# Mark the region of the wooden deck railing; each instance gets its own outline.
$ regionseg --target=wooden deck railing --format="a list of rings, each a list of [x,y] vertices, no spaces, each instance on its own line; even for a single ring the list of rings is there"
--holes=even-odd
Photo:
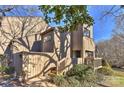
[[[59,61],[58,62],[57,68],[58,72],[57,70],[58,74],[61,74],[67,72],[72,66],[71,58],[67,58],[65,57]]]

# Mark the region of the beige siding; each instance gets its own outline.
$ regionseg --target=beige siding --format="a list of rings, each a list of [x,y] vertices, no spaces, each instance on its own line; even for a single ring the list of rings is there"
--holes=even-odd
[[[95,44],[92,39],[87,37],[83,37],[83,42],[84,40],[83,46],[84,50],[93,51],[95,51]]]
[[[56,55],[52,53],[46,53],[42,52],[42,53],[33,52],[27,53],[29,52],[26,52],[22,53],[22,66],[23,74],[27,75],[25,77],[25,79],[30,79],[35,77],[39,77],[39,78],[44,75],[47,74],[52,67],[56,67],[56,62],[58,61],[54,59],[56,59]],[[16,65],[18,65],[17,63]]]
[[[44,20],[40,17],[3,17],[1,23],[2,21],[2,27],[1,25],[0,31],[2,32],[2,36],[0,36],[0,54],[3,54],[5,52],[8,45],[13,36],[16,36],[16,38],[20,38],[20,37],[22,38],[28,35],[28,36],[31,35],[38,33],[39,33],[43,32],[47,25]],[[30,42],[32,40],[31,38]],[[4,34],[3,32],[4,30]],[[22,33],[23,31],[23,35]]]
[[[54,44],[53,46],[54,38],[54,34],[52,30],[51,32],[47,33],[41,37],[43,38],[42,42],[42,51],[45,52],[53,52]]]
[[[71,53],[70,54],[71,50],[71,33],[69,32],[62,32],[58,30],[56,31],[54,31],[54,52],[58,55],[59,55],[60,60],[65,57],[69,57],[70,59],[71,55],[70,57]]]
[[[13,53],[14,65],[16,68],[17,73],[21,73],[21,71],[24,71],[26,74],[25,78],[27,79],[30,78],[34,77],[40,74],[41,75],[45,74],[47,71],[53,67],[57,67],[57,70],[63,73],[63,72],[68,70],[71,66],[72,68],[72,61],[71,54],[73,50],[79,50],[81,53],[81,57],[75,59],[78,61],[77,64],[81,64],[85,57],[85,52],[86,50],[95,52],[95,45],[92,38],[93,38],[93,34],[92,27],[87,28],[90,30],[90,38],[86,37],[83,37],[83,28],[81,27],[85,27],[85,25],[78,28],[77,31],[72,32],[62,32],[57,28],[55,28],[55,30],[48,31],[45,32],[44,30],[47,25],[40,17],[4,17],[2,21],[2,26],[1,30],[3,30],[9,34],[6,34],[6,37],[2,35],[0,38],[0,42],[1,45],[5,47],[0,47],[0,53],[4,53],[5,52],[10,41],[12,38],[13,34],[18,34],[15,40],[14,41]],[[30,26],[26,27],[23,28],[22,21],[23,23],[26,19],[26,23],[25,24]],[[3,44],[1,42],[5,42],[4,41],[9,42],[5,44]],[[19,34],[22,31],[24,31],[23,35]],[[34,27],[32,29],[32,26],[36,26]],[[28,32],[30,31],[31,33]],[[49,39],[48,41],[46,40]],[[82,57],[83,54],[83,59]]]
[[[14,42],[14,46],[17,46],[15,47],[14,48],[13,52],[15,53],[23,51],[30,51],[41,52],[41,45],[42,41],[41,43],[41,38],[40,34],[34,34],[36,35],[32,35],[21,38],[17,39],[15,43]]]

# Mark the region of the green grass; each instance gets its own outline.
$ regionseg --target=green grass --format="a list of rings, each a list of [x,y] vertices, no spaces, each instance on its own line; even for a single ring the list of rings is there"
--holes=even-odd
[[[113,70],[114,74],[111,76],[105,76],[105,79],[104,84],[107,85],[114,87],[124,87],[124,72],[123,71]]]
[[[124,77],[114,76],[106,76],[106,80],[104,82],[105,85],[108,85],[114,87],[122,87],[123,86],[124,88]]]
[[[114,72],[113,76],[114,75],[115,76],[124,77],[124,72],[120,71],[113,70]]]

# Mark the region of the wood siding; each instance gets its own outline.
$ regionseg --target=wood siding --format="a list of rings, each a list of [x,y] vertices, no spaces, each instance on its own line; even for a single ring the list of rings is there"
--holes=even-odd
[[[83,31],[81,30],[76,30],[78,31],[73,31],[72,34],[72,50],[81,50],[82,49],[82,45]]]
[[[53,31],[50,32],[43,35],[42,48],[42,52],[53,52],[53,50],[54,44],[53,46],[54,38]],[[47,39],[48,39],[48,40],[47,41]]]

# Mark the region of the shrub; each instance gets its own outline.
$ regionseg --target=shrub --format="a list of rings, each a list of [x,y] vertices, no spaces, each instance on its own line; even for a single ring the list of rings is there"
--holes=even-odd
[[[5,72],[7,74],[13,74],[15,72],[15,68],[13,67],[6,67]]]
[[[99,83],[105,80],[105,75],[101,73],[98,73],[98,71],[96,71],[97,78],[96,79],[98,83],[99,81]]]
[[[12,74],[14,73],[15,69],[14,67],[10,67],[2,66],[1,65],[0,70],[1,73]]]
[[[86,65],[79,64],[75,64],[77,65],[73,65],[75,66],[67,72],[67,76],[69,77],[73,77],[78,80],[81,84],[82,85],[84,86],[90,85],[94,85],[94,84],[96,81],[96,76],[92,68]],[[84,83],[87,83],[87,85],[86,84],[84,85]]]
[[[80,82],[76,79],[74,78],[76,77],[69,77],[65,78],[67,79],[69,86],[67,87],[81,87],[81,86]]]
[[[0,53],[0,61],[2,61],[7,57],[5,55],[1,55]]]
[[[1,66],[0,68],[0,72],[3,73],[5,72],[6,67],[5,66]]]
[[[8,59],[6,55],[0,55],[0,64],[3,66],[7,66],[8,64]]]
[[[102,59],[102,66],[111,67],[110,65],[106,60]]]
[[[67,80],[63,77],[65,76],[60,75],[56,75],[56,76],[52,78],[52,82],[58,86],[65,87],[69,86],[68,85],[68,83]]]
[[[105,75],[113,75],[114,73],[114,72],[110,67],[104,66],[103,67],[98,69],[97,72]]]
[[[74,65],[65,75],[66,76],[60,75],[59,75],[52,77],[52,82],[58,86],[65,87],[77,87],[86,86],[84,87],[94,86],[96,82],[96,76],[92,68],[86,65],[78,64]]]
[[[72,77],[70,76],[74,76],[76,79],[80,80],[87,79],[85,78],[90,79],[91,79],[92,75],[94,75],[93,69],[90,67],[86,65],[78,64],[77,65],[73,65],[75,66],[67,72],[67,76]]]

